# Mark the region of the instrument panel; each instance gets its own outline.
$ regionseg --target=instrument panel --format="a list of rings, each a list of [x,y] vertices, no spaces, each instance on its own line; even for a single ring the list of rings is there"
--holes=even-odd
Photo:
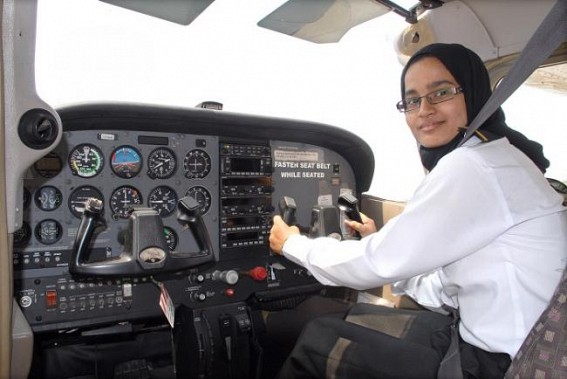
[[[152,317],[163,317],[159,304],[161,286],[166,288],[174,304],[196,309],[245,302],[268,308],[281,307],[295,297],[318,291],[322,288],[303,268],[269,252],[268,236],[272,218],[278,211],[278,201],[283,196],[293,196],[298,202],[297,224],[309,225],[312,205],[332,204],[344,190],[355,194],[369,185],[373,166],[370,147],[347,132],[319,124],[199,110],[180,110],[134,106],[112,107],[96,106],[64,109],[59,112],[64,124],[64,135],[58,146],[29,169],[24,180],[24,224],[14,237],[14,255],[15,297],[32,328],[36,332],[93,326]],[[194,257],[194,265],[181,272],[150,271],[145,275],[77,275],[69,272],[86,200],[93,197],[103,202],[102,219],[89,243],[89,261],[98,262],[120,259],[132,243],[130,230],[133,210],[142,207],[156,212],[163,224],[162,232],[171,256],[193,257],[188,252],[199,250],[199,244],[192,232],[181,222],[177,205],[180,199],[190,197],[199,204],[201,216],[212,250]],[[353,161],[367,162],[367,170],[362,171]],[[320,138],[324,131],[329,140]]]
[[[191,246],[193,242],[190,233],[184,232],[175,219],[177,201],[183,196],[192,196],[203,206],[203,217],[218,250],[218,238],[219,146],[218,137],[157,133],[108,131],[104,132],[65,132],[64,141],[52,152],[34,164],[24,182],[24,193],[34,201],[24,200],[24,227],[18,232],[14,242],[15,248],[25,247],[17,262],[17,267],[57,267],[57,262],[49,258],[48,252],[55,254],[72,248],[86,199],[92,197],[102,200],[104,205],[103,215],[107,228],[95,238],[94,245],[104,247],[106,258],[119,255],[121,251],[121,231],[127,227],[130,211],[137,206],[146,206],[157,211],[164,222],[164,231],[170,251],[176,251],[179,245]],[[43,259],[25,254],[30,250],[45,250]]]

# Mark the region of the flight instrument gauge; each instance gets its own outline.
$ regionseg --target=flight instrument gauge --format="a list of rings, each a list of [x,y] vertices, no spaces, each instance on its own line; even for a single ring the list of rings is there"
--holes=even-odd
[[[166,226],[164,226],[164,230],[163,228],[166,243],[170,251],[174,251],[177,247],[178,239],[176,232],[171,228]]]
[[[152,190],[148,196],[148,205],[158,212],[161,217],[165,217],[170,215],[176,210],[178,198],[176,192],[171,188],[167,186],[158,186]]]
[[[206,177],[209,173],[211,169],[211,160],[209,155],[205,151],[198,149],[192,150],[185,156],[183,166],[184,166],[185,176],[190,179],[198,179]]]
[[[68,161],[73,174],[85,178],[94,177],[102,171],[104,162],[103,152],[95,146],[90,144],[82,144],[75,147],[70,153]]]
[[[61,191],[57,188],[53,186],[43,186],[36,191],[34,198],[36,205],[42,210],[47,211],[51,211],[56,209],[60,206],[62,199],[62,195]]]
[[[61,238],[63,229],[60,223],[56,221],[51,219],[47,219],[42,221],[36,225],[35,231],[35,235],[38,240],[43,244],[50,245],[55,243]]]
[[[131,186],[123,186],[116,189],[112,194],[110,200],[110,207],[112,212],[116,217],[123,218],[128,218],[131,210],[135,206],[142,204],[142,197],[139,191],[135,188]]]
[[[174,152],[167,148],[157,148],[150,153],[148,157],[148,176],[153,179],[166,179],[172,176],[175,172],[177,164],[177,160]]]
[[[114,150],[111,156],[111,167],[113,172],[119,177],[128,179],[137,175],[140,171],[142,167],[142,159],[140,153],[134,148],[130,146],[120,146]]]
[[[84,212],[86,202],[88,198],[95,198],[104,201],[104,198],[101,192],[96,188],[92,186],[82,186],[77,188],[73,191],[69,197],[69,208],[73,215],[78,218],[81,218]]]
[[[207,189],[201,186],[194,186],[187,191],[186,196],[190,196],[196,200],[202,207],[202,214],[205,214],[209,209],[211,205],[211,196]]]

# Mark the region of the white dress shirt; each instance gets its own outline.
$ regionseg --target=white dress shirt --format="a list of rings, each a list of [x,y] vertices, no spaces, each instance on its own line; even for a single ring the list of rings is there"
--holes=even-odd
[[[322,284],[367,289],[395,282],[395,289],[404,292],[426,307],[436,310],[445,304],[458,308],[461,316],[460,333],[464,340],[487,351],[508,353],[513,358],[531,328],[548,303],[561,276],[567,255],[567,217],[562,197],[554,191],[534,164],[504,138],[486,144],[472,138],[466,144],[443,157],[432,172],[426,176],[401,214],[391,220],[377,232],[358,241],[339,241],[326,237],[313,239],[298,235],[290,236],[283,246],[284,256],[307,268]]]

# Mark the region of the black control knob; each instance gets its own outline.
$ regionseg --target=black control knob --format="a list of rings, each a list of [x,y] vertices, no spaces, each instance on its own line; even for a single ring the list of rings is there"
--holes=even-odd
[[[18,127],[18,134],[21,141],[30,148],[40,150],[48,147],[55,141],[58,136],[59,130],[57,121],[51,113],[43,109],[36,109],[38,108],[27,111],[21,118]]]

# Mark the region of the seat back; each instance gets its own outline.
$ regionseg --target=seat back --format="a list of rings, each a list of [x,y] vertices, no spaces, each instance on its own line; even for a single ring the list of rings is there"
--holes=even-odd
[[[534,325],[512,362],[506,374],[504,379],[524,379],[543,378],[547,379],[567,377],[567,268],[548,306]]]

